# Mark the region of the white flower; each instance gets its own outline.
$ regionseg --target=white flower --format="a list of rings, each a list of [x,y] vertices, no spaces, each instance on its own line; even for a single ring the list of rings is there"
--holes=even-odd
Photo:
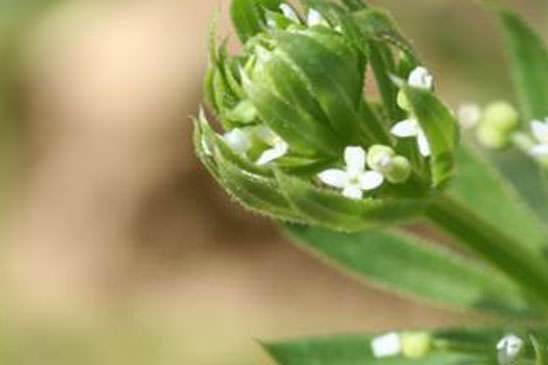
[[[367,156],[365,150],[361,147],[354,147],[350,146],[345,149],[344,155],[346,166],[346,170],[334,169],[325,170],[318,174],[319,179],[325,184],[337,188],[342,189],[343,196],[352,199],[361,199],[363,195],[363,191],[372,190],[378,187],[383,183],[384,179],[383,175],[379,172],[366,170],[366,164]]]
[[[532,132],[534,136],[539,142],[539,144],[531,148],[531,153],[534,155],[543,157],[548,156],[548,118],[545,118],[544,122],[537,120],[532,120],[531,125]]]
[[[225,133],[223,136],[223,138],[227,145],[236,153],[242,155],[248,152],[252,145],[250,136],[248,131],[239,128],[235,128],[230,131]]]
[[[463,129],[469,129],[473,128],[478,125],[481,118],[481,111],[480,107],[476,104],[472,103],[466,103],[459,106],[457,114],[457,118],[460,124]]]
[[[299,23],[300,23],[300,20],[293,8],[289,5],[285,3],[281,3],[283,4],[280,4],[279,9],[281,10],[285,17],[294,22]]]
[[[416,137],[419,150],[422,156],[426,157],[430,156],[431,152],[429,142],[423,130],[415,118],[410,118],[405,120],[404,120],[397,123],[392,127],[391,132],[395,136],[403,138],[412,137]]]
[[[371,342],[371,346],[373,354],[376,358],[395,356],[399,355],[402,351],[402,344],[400,336],[396,332],[391,332],[384,335],[376,337]]]
[[[426,68],[422,66],[418,66],[411,72],[408,78],[408,83],[411,87],[428,90],[431,90],[433,86],[433,77],[430,73]]]
[[[513,334],[508,334],[501,339],[498,343],[496,347],[498,354],[499,363],[504,364],[511,363],[516,359],[524,344],[524,341],[519,337]]]
[[[314,9],[310,9],[308,12],[307,17],[307,25],[311,27],[312,26],[323,24],[324,20],[322,16],[318,11]]]
[[[289,148],[288,144],[283,140],[269,128],[266,126],[262,125],[257,127],[256,127],[254,132],[257,137],[267,144],[272,147],[264,151],[256,162],[259,165],[265,165],[283,156],[288,152]]]

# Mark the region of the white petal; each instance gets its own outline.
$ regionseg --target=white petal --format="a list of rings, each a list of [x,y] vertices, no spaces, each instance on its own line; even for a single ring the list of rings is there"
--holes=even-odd
[[[538,120],[533,120],[531,123],[531,127],[533,135],[542,143],[548,143],[548,121],[544,122],[542,122]]]
[[[329,169],[325,170],[318,174],[318,178],[325,184],[334,187],[342,189],[348,185],[348,176],[346,172],[342,170],[336,169]]]
[[[418,135],[417,138],[417,142],[419,149],[420,154],[424,157],[426,157],[430,156],[431,152],[430,145],[428,140],[426,136],[422,130],[420,130]]]
[[[300,20],[294,10],[291,6],[285,3],[282,3],[279,7],[285,17],[292,21],[299,23],[300,23]]]
[[[371,346],[374,356],[378,358],[393,356],[396,356],[400,354],[402,350],[402,345],[400,336],[396,333],[392,332],[375,338],[371,341]]]
[[[394,125],[391,130],[392,134],[398,137],[412,137],[417,136],[418,132],[418,123],[415,119],[411,118],[399,122]]]
[[[416,88],[428,90],[432,89],[433,83],[433,77],[430,73],[425,67],[419,66],[414,69],[410,74],[408,80],[409,85]]]
[[[504,337],[498,342],[496,347],[498,351],[499,362],[505,364],[511,362],[516,359],[524,344],[524,341],[519,337],[513,334],[509,334]]]
[[[279,141],[274,147],[263,152],[261,156],[259,158],[256,163],[259,165],[264,165],[269,163],[283,156],[287,153],[288,149],[288,144],[283,141]]]
[[[534,156],[543,157],[548,156],[548,144],[540,144],[531,148],[530,153]]]
[[[347,171],[353,174],[361,173],[365,170],[365,166],[367,157],[365,150],[361,147],[357,146],[349,146],[345,148],[344,154],[345,162],[347,167]]]
[[[479,122],[481,118],[481,111],[480,107],[476,104],[470,103],[462,104],[458,109],[458,119],[460,124],[462,128],[466,129],[470,129],[476,126]]]
[[[310,9],[308,12],[307,19],[307,25],[310,26],[320,25],[323,21],[323,17],[322,16],[318,11],[314,9]]]
[[[223,137],[224,140],[227,144],[235,153],[240,154],[245,154],[251,147],[251,141],[248,133],[240,128],[236,128],[224,134]]]
[[[383,183],[384,179],[383,175],[381,173],[374,171],[367,171],[360,176],[360,185],[361,189],[366,190],[372,190],[378,188]]]
[[[357,200],[361,199],[363,195],[363,193],[359,186],[353,186],[348,186],[343,190],[342,195],[350,199]]]
[[[255,127],[253,130],[254,135],[259,139],[267,144],[271,146],[274,146],[279,139],[278,135],[267,126],[263,124],[260,125]]]

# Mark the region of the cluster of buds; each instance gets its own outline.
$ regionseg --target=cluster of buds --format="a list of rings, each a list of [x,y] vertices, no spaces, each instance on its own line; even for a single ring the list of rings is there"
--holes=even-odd
[[[213,128],[202,112],[195,122],[195,143],[198,156],[216,179],[234,198],[248,208],[284,221],[323,225],[340,230],[351,231],[410,218],[420,214],[427,203],[453,176],[453,152],[457,142],[458,129],[452,113],[433,93],[433,76],[418,60],[409,43],[399,32],[389,16],[356,0],[336,2],[321,0],[303,0],[304,16],[291,6],[278,0],[234,0],[231,9],[232,20],[242,44],[241,53],[229,56],[225,41],[218,47],[215,32],[211,37],[210,64],[205,84],[207,102],[223,131]]]

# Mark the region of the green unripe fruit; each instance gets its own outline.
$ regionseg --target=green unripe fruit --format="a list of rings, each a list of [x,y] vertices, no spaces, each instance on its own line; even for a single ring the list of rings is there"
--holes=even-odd
[[[519,125],[519,115],[516,109],[510,104],[506,102],[500,101],[492,103],[485,108],[481,124],[484,124],[496,129],[501,132],[510,132],[515,130]]]
[[[401,335],[402,347],[402,351],[403,355],[407,358],[415,359],[423,357],[428,354],[431,350],[432,346],[432,340],[431,336],[427,333],[423,332],[406,332]]]
[[[497,130],[488,125],[481,125],[478,129],[476,134],[479,141],[482,145],[488,148],[495,149],[500,149],[506,147],[508,144],[510,139],[508,134]]]
[[[403,91],[404,90],[400,90],[398,93],[397,98],[397,103],[400,108],[408,112],[410,112],[413,110],[412,109],[411,105],[407,96]]]
[[[385,173],[385,177],[386,177],[388,181],[394,184],[400,184],[406,182],[409,178],[411,174],[412,170],[411,165],[408,159],[402,156],[395,156],[391,161],[388,169]]]
[[[516,109],[511,104],[502,101],[492,103],[485,108],[479,127],[477,131],[477,136],[480,142],[487,147],[498,149],[507,146],[514,131],[515,132],[519,125],[519,115]]]
[[[383,173],[385,173],[389,168],[391,161],[395,155],[394,150],[388,146],[382,145],[373,145],[368,152],[368,165],[374,170]]]
[[[427,333],[421,332],[409,332],[401,334],[402,344],[402,352],[405,357],[410,358],[419,358],[425,356],[431,350],[432,342],[431,336]]]

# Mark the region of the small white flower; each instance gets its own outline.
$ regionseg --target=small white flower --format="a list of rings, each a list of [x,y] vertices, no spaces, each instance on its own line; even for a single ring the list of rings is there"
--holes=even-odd
[[[536,120],[532,120],[531,125],[532,132],[534,136],[539,142],[539,144],[531,148],[531,154],[542,157],[548,156],[548,119],[546,117],[544,121]]]
[[[334,169],[325,170],[318,174],[318,178],[325,184],[342,190],[342,195],[348,198],[358,200],[363,197],[363,191],[372,190],[377,188],[383,183],[384,179],[383,175],[379,172],[366,170],[366,164],[367,156],[365,150],[361,147],[354,147],[350,146],[345,149],[344,155],[346,166],[346,170]]]
[[[256,162],[259,165],[265,165],[283,156],[288,152],[289,148],[288,144],[283,140],[269,128],[266,126],[262,125],[255,128],[255,136],[260,139],[271,147],[273,147],[264,151]]]
[[[502,364],[506,364],[510,363],[516,359],[524,344],[524,341],[519,337],[513,334],[508,334],[501,339],[497,344],[496,349],[497,349],[499,362]]]
[[[411,72],[408,78],[408,83],[411,87],[428,90],[431,90],[433,86],[433,77],[430,73],[426,68],[422,66],[418,66]]]
[[[466,103],[459,106],[457,114],[457,118],[462,128],[466,130],[471,129],[478,125],[481,118],[481,111],[480,107],[476,104],[472,103]]]
[[[250,136],[247,130],[244,130],[239,128],[235,128],[230,131],[225,133],[223,136],[223,138],[226,143],[235,153],[243,155],[248,152],[252,145]]]
[[[318,11],[314,9],[310,9],[308,12],[307,17],[307,25],[311,27],[313,26],[323,24],[324,20],[322,16]]]
[[[373,355],[377,358],[396,356],[402,353],[402,343],[401,338],[396,332],[391,332],[384,335],[374,338],[371,342],[371,346],[373,353]]]
[[[293,8],[289,5],[285,3],[281,3],[283,4],[280,4],[279,9],[281,10],[285,17],[294,22],[299,23],[300,23],[300,20]]]
[[[401,138],[416,137],[419,150],[422,156],[426,157],[430,156],[431,152],[430,145],[428,140],[423,130],[415,118],[410,118],[405,120],[404,120],[397,123],[392,127],[391,132],[394,135]]]

